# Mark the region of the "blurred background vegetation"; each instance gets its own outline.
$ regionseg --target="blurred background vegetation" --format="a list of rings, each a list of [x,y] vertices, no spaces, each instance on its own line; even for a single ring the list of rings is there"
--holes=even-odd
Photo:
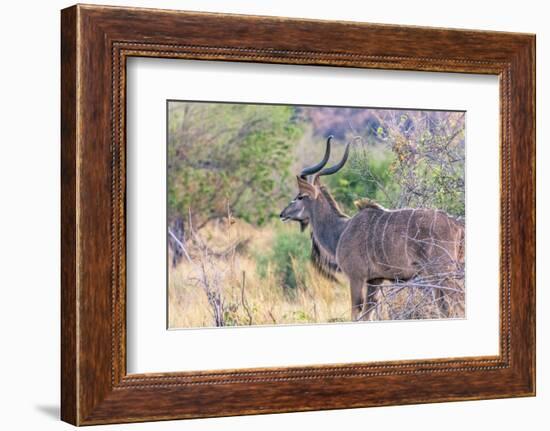
[[[334,135],[332,161],[340,157],[346,142],[353,142],[349,162],[339,173],[322,179],[344,211],[351,216],[357,211],[353,203],[356,199],[369,198],[388,208],[420,207],[441,209],[458,218],[464,217],[465,112],[461,112],[213,103],[171,101],[168,105],[168,214],[170,264],[169,279],[169,318],[171,327],[338,321],[349,319],[349,295],[345,280],[327,281],[313,272],[309,262],[310,246],[309,233],[300,231],[298,225],[282,225],[277,216],[297,192],[295,176],[304,167],[321,159],[328,135]],[[415,318],[432,317],[435,312],[419,305],[414,314],[400,313],[397,318]]]

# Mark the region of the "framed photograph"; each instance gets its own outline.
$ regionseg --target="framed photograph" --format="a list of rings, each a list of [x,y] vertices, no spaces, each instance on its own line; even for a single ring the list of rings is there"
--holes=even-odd
[[[535,395],[535,35],[81,5],[62,10],[61,42],[62,56],[62,349],[61,416],[68,423],[82,425],[528,396]]]

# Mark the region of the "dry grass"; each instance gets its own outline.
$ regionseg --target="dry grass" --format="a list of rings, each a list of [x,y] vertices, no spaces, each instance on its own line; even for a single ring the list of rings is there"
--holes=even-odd
[[[213,279],[214,273],[222,274],[221,287],[221,295],[224,299],[225,324],[229,326],[238,325],[251,325],[310,323],[318,323],[348,320],[350,299],[349,288],[343,283],[334,283],[319,275],[309,262],[306,267],[307,286],[301,282],[296,289],[286,289],[281,286],[279,275],[274,267],[270,264],[262,277],[259,273],[256,260],[250,252],[254,250],[269,250],[276,231],[271,227],[256,229],[241,221],[237,221],[227,230],[227,222],[209,224],[199,233],[213,252],[205,266],[208,278]],[[169,326],[173,328],[214,326],[212,309],[202,286],[197,280],[195,265],[183,260],[177,267],[169,269]],[[240,241],[246,241],[246,250],[226,255],[216,255]],[[199,254],[191,248],[190,253],[193,260],[198,259]],[[282,229],[296,229],[296,226],[289,226]]]
[[[221,302],[223,326],[342,322],[350,320],[351,312],[349,286],[344,276],[338,274],[338,282],[330,281],[318,273],[309,262],[304,265],[292,260],[293,270],[301,275],[297,280],[297,287],[293,289],[283,288],[278,269],[271,262],[260,272],[257,263],[258,254],[265,253],[272,249],[274,239],[278,232],[296,232],[297,226],[291,225],[256,228],[240,220],[225,220],[208,223],[197,235],[200,239],[199,243],[191,241],[187,246],[192,262],[185,260],[169,270],[169,327],[174,328],[203,327],[216,326],[213,297]],[[419,319],[448,317],[457,318],[464,317],[464,289],[448,296],[449,316],[441,316],[431,290],[420,289],[403,286],[381,288],[377,296],[378,304],[372,317],[376,320]]]

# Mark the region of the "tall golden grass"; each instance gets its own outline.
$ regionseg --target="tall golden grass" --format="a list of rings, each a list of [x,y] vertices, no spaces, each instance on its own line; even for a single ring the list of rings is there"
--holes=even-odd
[[[296,288],[289,289],[282,286],[281,275],[275,265],[268,262],[267,267],[259,272],[257,260],[259,254],[271,252],[276,234],[282,232],[295,232],[299,227],[290,223],[284,226],[272,225],[256,228],[243,221],[230,218],[209,223],[196,234],[196,241],[189,241],[185,248],[192,261],[184,259],[177,265],[169,268],[168,311],[169,328],[211,327],[216,325],[213,303],[216,299],[220,301],[224,326],[297,324],[304,323],[326,323],[351,321],[350,288],[344,275],[337,275],[337,281],[332,281],[319,274],[311,263],[301,264],[292,259],[292,270],[299,274]],[[377,320],[442,318],[430,291],[400,286],[382,288],[377,296],[379,303],[372,317]],[[464,291],[462,285],[462,291],[448,296],[450,318],[464,318]]]
[[[280,275],[269,262],[264,274],[260,275],[256,259],[251,252],[258,253],[270,250],[275,232],[274,226],[255,228],[239,220],[230,222],[224,221],[210,223],[198,233],[211,250],[208,262],[198,270],[205,271],[207,279],[214,280],[216,274],[221,276],[219,286],[224,303],[225,325],[252,325],[310,323],[345,321],[349,319],[349,290],[344,283],[330,281],[318,274],[311,264],[306,264],[306,277],[299,277],[300,281],[296,289],[286,289],[281,286]],[[185,259],[178,265],[169,269],[169,326],[173,328],[214,326],[212,308],[197,273],[196,263],[191,263]],[[222,255],[217,255],[241,240],[246,242],[245,251],[237,251]],[[189,253],[193,261],[201,259],[200,253],[190,248]],[[297,229],[297,226],[285,226],[281,229]],[[294,270],[298,271],[297,265],[293,263]],[[307,280],[307,284],[300,280]]]

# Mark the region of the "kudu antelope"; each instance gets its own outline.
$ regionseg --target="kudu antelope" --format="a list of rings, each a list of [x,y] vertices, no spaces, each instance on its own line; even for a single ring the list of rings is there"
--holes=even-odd
[[[320,177],[338,172],[346,164],[351,146],[348,142],[342,160],[332,167],[325,168],[330,156],[331,140],[329,136],[323,159],[316,165],[303,169],[297,177],[299,193],[279,215],[283,221],[293,220],[299,222],[302,230],[311,224],[312,252],[312,261],[321,272],[330,276],[337,270],[342,271],[349,279],[351,291],[351,320],[369,320],[375,307],[378,288],[386,280],[401,282],[419,278],[432,279],[437,275],[438,284],[433,283],[436,301],[439,307],[440,315],[447,316],[448,312],[444,290],[456,288],[456,281],[453,277],[464,265],[464,225],[441,210],[425,209],[408,209],[389,210],[365,199],[358,204],[359,212],[350,217],[343,213],[327,188],[321,184]]]

